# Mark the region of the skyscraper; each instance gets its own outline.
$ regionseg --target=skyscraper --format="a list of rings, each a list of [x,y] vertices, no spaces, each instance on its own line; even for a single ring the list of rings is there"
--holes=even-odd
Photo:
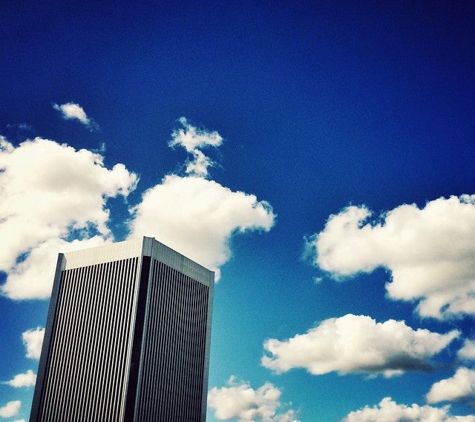
[[[209,360],[214,273],[208,270],[152,238],[143,238],[63,254],[59,254],[31,413],[30,422],[160,422],[180,422],[205,421]]]

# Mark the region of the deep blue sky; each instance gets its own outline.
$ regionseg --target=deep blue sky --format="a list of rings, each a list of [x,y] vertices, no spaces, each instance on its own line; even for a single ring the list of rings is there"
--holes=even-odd
[[[426,405],[425,396],[435,382],[455,376],[456,356],[465,339],[473,339],[473,313],[467,312],[446,319],[422,318],[416,311],[417,300],[395,300],[388,297],[384,284],[391,280],[393,267],[379,263],[377,271],[334,279],[309,258],[303,259],[306,238],[323,231],[329,216],[339,214],[347,205],[366,206],[378,215],[409,203],[423,208],[427,201],[474,193],[475,7],[468,2],[434,1],[358,2],[308,1],[154,2],[150,1],[46,2],[4,0],[0,5],[0,134],[17,149],[24,140],[40,137],[81,149],[101,152],[107,169],[120,162],[141,178],[136,189],[126,198],[108,199],[111,219],[107,222],[116,241],[127,238],[128,207],[140,204],[143,191],[161,183],[166,174],[181,174],[186,151],[166,145],[184,115],[192,125],[218,132],[225,139],[221,147],[204,150],[217,164],[207,177],[232,190],[245,192],[270,203],[277,218],[269,232],[250,231],[230,238],[232,258],[221,266],[221,281],[216,285],[210,387],[225,388],[231,375],[256,390],[268,381],[282,392],[280,401],[298,413],[295,420],[336,422],[366,405],[373,407],[389,396],[400,405]],[[403,320],[414,329],[425,328],[443,335],[456,328],[464,333],[434,358],[443,368],[429,373],[408,370],[402,376],[369,378],[363,373],[313,375],[299,367],[279,375],[260,364],[266,339],[288,340],[329,319],[351,314],[366,315],[381,323],[390,319]],[[44,326],[48,300],[16,300],[0,297],[0,382],[31,369],[36,372],[37,361],[26,358],[21,336],[26,330]],[[0,409],[12,400],[22,400],[22,407],[15,420],[27,419],[33,388],[0,384]],[[64,120],[52,104],[78,103],[96,124],[92,130],[77,120]],[[471,415],[474,408],[453,402],[450,413],[454,415]],[[11,269],[0,268],[0,283],[4,283]],[[466,249],[467,260],[474,260],[475,244]],[[208,422],[220,420],[209,408]],[[0,214],[0,225],[5,224],[7,214]],[[448,401],[429,404],[439,408]]]

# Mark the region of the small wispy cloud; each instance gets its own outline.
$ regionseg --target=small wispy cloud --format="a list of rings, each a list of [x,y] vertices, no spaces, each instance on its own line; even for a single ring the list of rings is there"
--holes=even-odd
[[[87,127],[92,130],[94,129],[98,129],[98,125],[90,118],[89,118],[84,110],[80,105],[75,103],[70,102],[61,105],[53,104],[53,108],[61,112],[63,118],[67,120],[77,120]]]
[[[186,151],[192,154],[193,158],[187,162],[186,173],[194,176],[205,177],[208,175],[208,168],[216,164],[200,150],[203,148],[210,147],[218,147],[222,144],[223,139],[217,131],[210,131],[198,128],[190,124],[185,117],[182,117],[178,120],[183,127],[174,131],[173,131],[171,140],[168,145],[172,148],[179,145],[186,149]]]
[[[5,418],[9,418],[17,415],[20,409],[21,405],[21,401],[9,401],[5,406],[1,407],[0,408],[0,417]]]
[[[34,386],[36,382],[36,376],[33,372],[32,370],[29,370],[25,373],[16,375],[12,380],[6,382],[4,383],[16,388]]]
[[[465,361],[475,361],[475,340],[466,339],[464,342],[463,347],[458,351],[457,356],[460,360]]]
[[[26,356],[27,358],[38,359],[40,358],[44,334],[44,328],[37,327],[39,328],[28,330],[22,334],[22,338],[26,348],[27,352]]]
[[[475,416],[454,416],[450,415],[448,407],[440,408],[425,405],[421,406],[414,404],[410,406],[399,404],[394,401],[389,397],[385,397],[379,404],[373,407],[366,406],[362,409],[350,413],[341,422],[371,422],[375,421],[396,422],[418,422],[422,421],[441,422],[475,422]]]

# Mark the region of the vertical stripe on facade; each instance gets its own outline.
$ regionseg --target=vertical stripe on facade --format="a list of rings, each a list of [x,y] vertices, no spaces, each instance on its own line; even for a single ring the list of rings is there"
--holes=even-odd
[[[124,421],[134,421],[135,406],[140,365],[146,308],[147,303],[148,287],[150,275],[151,257],[144,256],[142,261],[142,265],[140,277],[140,284],[139,289],[135,323],[131,358],[128,381],[126,400],[125,415]]]

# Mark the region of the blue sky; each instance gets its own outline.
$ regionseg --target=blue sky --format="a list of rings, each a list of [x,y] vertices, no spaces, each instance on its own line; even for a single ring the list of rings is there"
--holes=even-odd
[[[208,421],[347,422],[419,420],[475,422],[475,184],[474,180],[475,8],[467,2],[288,1],[170,2],[42,2],[6,0],[0,6],[0,76],[0,421],[27,421],[57,252],[145,235],[152,236],[218,272],[213,321]]]

